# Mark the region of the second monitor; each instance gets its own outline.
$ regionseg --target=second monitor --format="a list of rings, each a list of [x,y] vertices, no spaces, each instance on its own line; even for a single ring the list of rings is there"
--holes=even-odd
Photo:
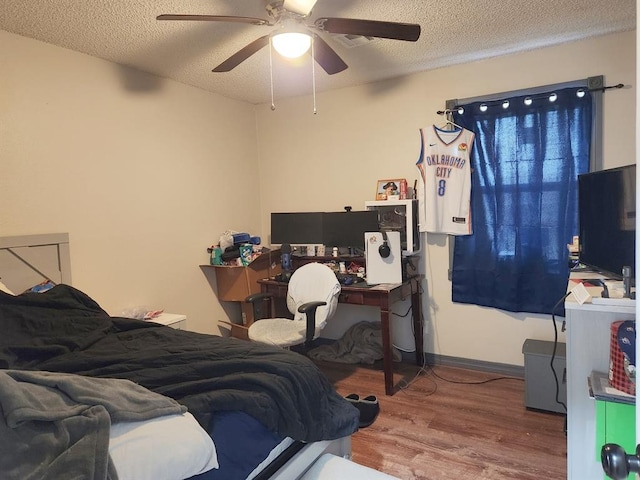
[[[376,211],[351,211],[349,212],[333,212],[325,213],[323,217],[323,244],[329,247],[349,247],[359,249],[364,251],[365,245],[364,234],[367,232],[379,232],[378,215]]]

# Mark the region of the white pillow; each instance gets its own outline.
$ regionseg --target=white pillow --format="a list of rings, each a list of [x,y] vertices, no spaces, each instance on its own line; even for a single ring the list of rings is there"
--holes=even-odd
[[[146,421],[111,424],[109,452],[120,480],[172,480],[188,478],[215,468],[219,468],[215,446],[212,439],[200,426],[190,412],[179,415],[169,415]]]
[[[15,293],[10,290],[4,283],[0,281],[0,291],[2,291],[6,293],[11,295],[15,295]]]

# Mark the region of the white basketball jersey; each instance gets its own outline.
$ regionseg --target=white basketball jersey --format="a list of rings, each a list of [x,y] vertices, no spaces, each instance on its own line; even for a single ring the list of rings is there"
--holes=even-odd
[[[443,130],[433,126],[419,130],[421,144],[420,155],[416,164],[420,172],[417,193],[419,204],[419,219],[421,232],[441,233],[455,235],[470,235],[472,231],[470,204],[471,186],[471,174],[470,157],[474,139],[474,133],[465,129]]]

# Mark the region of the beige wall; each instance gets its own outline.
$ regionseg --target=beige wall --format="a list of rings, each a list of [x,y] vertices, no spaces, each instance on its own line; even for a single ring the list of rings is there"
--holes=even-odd
[[[227,229],[260,232],[259,191],[254,107],[173,82],[164,80],[94,58],[0,31],[0,235],[63,232],[70,233],[73,284],[93,297],[111,314],[119,314],[124,308],[139,305],[187,314],[190,329],[217,333],[216,320],[227,316],[199,265],[208,262],[206,250]]]
[[[604,74],[609,84],[635,85],[635,31],[412,75],[397,80],[318,94],[318,114],[313,116],[311,96],[277,101],[275,112],[266,105],[255,107],[69,51],[0,31],[0,217],[0,235],[58,232],[70,232],[73,282],[114,315],[127,306],[144,305],[188,314],[190,329],[216,334],[216,319],[238,315],[236,308],[217,302],[214,279],[207,279],[197,265],[207,262],[205,249],[226,229],[247,230],[268,240],[269,215],[271,211],[341,210],[346,204],[361,209],[365,201],[372,198],[377,179],[405,177],[413,184],[418,146],[418,127],[443,121],[436,113],[449,100]],[[513,315],[493,309],[450,303],[447,237],[435,235],[427,239],[428,247],[421,258],[425,292],[426,345],[429,351],[451,356],[518,365],[522,364],[521,346],[525,338],[552,338],[553,330],[548,316]],[[605,167],[629,164],[635,160],[635,95],[630,88],[605,93]],[[326,331],[337,338],[352,321],[377,318],[373,309],[343,306]],[[410,348],[410,330],[406,319],[396,319],[395,342],[401,347]],[[405,313],[408,305],[401,304],[397,313]]]
[[[258,139],[261,169],[263,231],[269,231],[269,215],[271,211],[340,210],[346,204],[362,210],[365,200],[372,199],[377,179],[406,177],[411,185],[418,174],[415,165],[419,148],[418,127],[444,122],[435,112],[444,108],[446,99],[464,98],[574,80],[604,74],[607,84],[623,83],[631,87],[607,92],[604,96],[604,167],[612,167],[635,162],[635,75],[635,32],[628,32],[416,74],[397,80],[317,95],[318,114],[313,116],[311,99],[306,97],[278,101],[274,113],[264,104],[258,110]],[[511,314],[495,309],[451,303],[451,283],[447,280],[448,246],[446,235],[429,235],[421,260],[425,278],[424,309],[428,332],[424,340],[428,351],[450,356],[517,365],[523,365],[522,344],[526,338],[553,339],[553,326],[548,315]],[[327,328],[328,334],[339,337],[347,325],[364,317],[375,318],[375,311],[341,308]],[[410,347],[410,329],[406,319],[396,318],[396,344]],[[398,305],[397,313],[405,313],[409,305]]]

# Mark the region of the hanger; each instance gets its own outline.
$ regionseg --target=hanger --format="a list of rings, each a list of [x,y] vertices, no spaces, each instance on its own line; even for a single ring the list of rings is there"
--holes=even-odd
[[[442,112],[437,112],[439,113],[443,113],[446,117],[446,121],[442,126],[438,127],[441,130],[461,130],[464,128],[459,125],[453,122],[453,118],[452,117],[453,111],[449,109],[446,109]]]

